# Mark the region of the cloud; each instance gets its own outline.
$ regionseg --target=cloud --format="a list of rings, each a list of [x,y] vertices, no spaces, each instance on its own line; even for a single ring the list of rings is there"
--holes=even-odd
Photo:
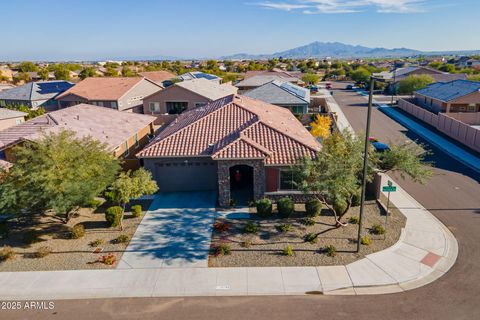
[[[290,0],[290,2],[264,2],[256,3],[254,4],[266,8],[287,11],[300,11],[306,14],[328,14],[351,13],[369,10],[374,10],[379,13],[407,13],[424,12],[426,0]]]

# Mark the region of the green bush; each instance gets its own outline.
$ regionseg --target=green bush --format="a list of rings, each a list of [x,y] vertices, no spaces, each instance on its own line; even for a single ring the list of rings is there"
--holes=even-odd
[[[131,206],[131,211],[134,217],[139,218],[137,217],[141,217],[142,213],[142,206],[140,205],[135,205]]]
[[[16,254],[14,250],[9,246],[3,246],[0,250],[0,262],[3,261],[9,260],[14,258]]]
[[[292,225],[290,224],[279,224],[281,225],[277,225],[276,228],[279,232],[286,233],[290,232],[292,229]]]
[[[120,225],[120,223],[123,213],[123,209],[119,206],[112,206],[107,209],[105,213],[105,218],[110,228],[111,227],[116,227]]]
[[[258,226],[255,224],[251,222],[249,222],[245,225],[244,229],[244,233],[250,233],[254,234],[258,232]]]
[[[257,214],[261,215],[262,216],[270,216],[272,213],[272,202],[268,199],[265,198],[265,199],[258,200],[256,203]]]
[[[220,244],[214,248],[214,252],[215,256],[219,256],[230,255],[231,253],[231,249],[230,245],[223,243],[221,244]]]
[[[246,240],[242,241],[241,246],[245,248],[250,248],[252,245],[253,244],[251,239],[244,239]]]
[[[336,256],[337,252],[336,247],[332,245],[329,245],[325,247],[323,251],[325,252],[327,256],[334,257]]]
[[[363,236],[361,239],[361,244],[364,245],[370,245],[371,243],[371,239],[367,236]]]
[[[282,251],[282,254],[286,256],[293,256],[294,252],[294,251],[291,245],[287,245]]]
[[[370,233],[377,235],[382,235],[386,232],[385,231],[384,227],[378,224],[374,224],[370,230]]]
[[[309,217],[305,218],[304,218],[301,223],[305,225],[306,226],[311,226],[315,225],[315,220],[311,218],[307,218]]]
[[[358,224],[359,222],[359,217],[357,216],[354,216],[350,217],[348,221],[350,222],[348,223],[354,224]]]
[[[37,258],[42,258],[48,256],[52,251],[51,247],[47,246],[43,246],[38,248],[34,255]]]
[[[103,204],[103,200],[93,199],[87,202],[86,206],[95,210],[97,208]]]
[[[312,198],[305,203],[305,207],[306,213],[308,216],[313,217],[320,215],[321,209],[322,209],[322,205],[320,201],[318,199],[314,198]]]
[[[77,239],[82,238],[85,234],[85,229],[83,225],[82,224],[78,224],[71,228],[70,235],[72,239]]]
[[[304,238],[305,242],[314,243],[316,243],[318,239],[318,235],[314,233],[309,233],[307,234],[306,234]]]
[[[105,242],[104,241],[103,239],[97,239],[92,241],[88,244],[92,247],[97,247]]]
[[[294,211],[294,204],[293,200],[287,197],[283,197],[277,201],[277,207],[278,213],[281,217],[286,218],[288,218]]]
[[[118,244],[121,243],[127,243],[129,241],[130,237],[127,235],[123,234],[121,235],[120,235],[116,238],[115,238],[113,242]]]

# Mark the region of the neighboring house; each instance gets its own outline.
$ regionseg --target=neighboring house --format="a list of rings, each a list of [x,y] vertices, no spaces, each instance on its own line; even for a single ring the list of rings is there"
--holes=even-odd
[[[265,75],[261,75],[263,74],[252,76],[241,81],[234,85],[239,88],[239,92],[242,93],[256,88],[261,86],[265,84],[276,80],[279,81],[284,81],[299,85],[304,84],[301,80],[296,77],[291,77],[293,76],[287,77],[278,75],[276,71],[275,74],[271,75],[269,74]]]
[[[252,90],[245,92],[244,96],[256,99],[272,104],[289,109],[293,113],[308,113],[308,109],[310,102],[310,91],[307,89],[285,81],[274,80],[274,81],[265,84]]]
[[[25,72],[27,73],[31,81],[41,81],[43,80],[40,75],[36,72]],[[53,72],[49,72],[48,75],[48,81],[55,80],[55,77]],[[15,73],[18,74],[18,73],[19,72]]]
[[[167,87],[166,86],[163,82],[168,81],[176,77],[176,75],[168,71],[150,71],[148,72],[140,72],[139,74],[144,77],[157,84],[163,87]]]
[[[317,141],[287,109],[243,96],[231,95],[213,102],[202,108],[195,109],[184,113],[168,126],[144,149],[137,154],[147,169],[151,171],[161,191],[185,191],[208,190],[219,192],[219,206],[228,206],[233,198],[238,203],[267,196],[292,195],[303,194],[295,189],[291,167],[302,157],[313,157],[322,148]]]
[[[304,84],[301,80],[302,76],[303,75],[301,71],[290,71],[292,72],[286,71],[278,68],[274,68],[270,71],[266,70],[252,71],[247,71],[244,76],[244,80],[252,77],[261,75],[266,76],[276,76],[286,78],[297,78],[298,80],[297,84],[301,85]]]
[[[0,108],[0,130],[3,130],[10,127],[23,123],[25,120],[25,116],[27,116],[27,113],[9,109],[5,108]]]
[[[56,97],[71,88],[74,84],[67,81],[46,81],[44,82],[32,82],[7,90],[0,92],[0,107],[4,107],[7,105],[26,105],[33,109],[36,109],[43,106],[47,111],[55,110],[57,107]]]
[[[138,167],[138,160],[134,155],[144,147],[153,135],[153,122],[156,118],[146,115],[125,113],[114,110],[86,104],[80,104],[72,107],[51,112],[4,130],[0,131],[0,159],[9,162],[14,162],[14,156],[12,148],[26,140],[34,140],[40,137],[44,133],[58,132],[62,130],[71,130],[80,138],[88,136],[106,144],[107,148],[114,156],[125,160],[125,167],[131,168]]]
[[[76,84],[76,85],[56,98],[60,108],[69,107],[81,103],[87,103],[117,110],[138,113],[142,113],[143,105],[143,98],[162,89],[162,87],[147,79],[142,77],[109,77],[103,78],[89,77]]]
[[[149,96],[144,98],[143,103],[143,113],[157,116],[156,124],[166,124],[172,121],[182,112],[206,105],[208,103],[224,97],[230,95],[237,93],[237,88],[228,84],[220,84],[202,78],[179,82],[172,85],[163,90],[156,92]]]
[[[15,85],[3,83],[0,83],[0,92],[11,89],[15,88]]]
[[[445,83],[434,83],[424,88],[419,90],[414,93],[415,99],[415,104],[432,111],[436,113],[443,112],[447,113],[464,112],[480,112],[480,82],[465,80],[456,80]]]
[[[185,73],[177,77],[180,81],[186,81],[196,79],[205,79],[210,81],[217,82],[219,85],[223,79],[215,75],[197,71],[194,72],[191,72]]]

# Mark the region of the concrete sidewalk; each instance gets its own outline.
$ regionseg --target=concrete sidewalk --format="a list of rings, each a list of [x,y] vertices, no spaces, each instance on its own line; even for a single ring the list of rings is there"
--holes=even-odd
[[[60,299],[134,297],[191,296],[268,295],[295,295],[319,292],[326,294],[378,294],[399,292],[416,288],[432,282],[446,273],[455,262],[458,250],[457,243],[451,232],[438,220],[399,187],[397,192],[391,194],[391,201],[407,218],[406,226],[399,241],[393,246],[383,251],[371,254],[360,260],[344,266],[244,268],[162,268],[65,271],[35,272],[8,272],[0,273],[0,299]],[[389,179],[386,175],[382,180]]]

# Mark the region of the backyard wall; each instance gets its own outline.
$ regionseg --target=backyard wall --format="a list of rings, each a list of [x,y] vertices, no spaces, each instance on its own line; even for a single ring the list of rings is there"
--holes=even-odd
[[[470,125],[479,124],[480,113],[449,113],[448,115],[441,113],[437,115],[410,102],[403,99],[400,99],[398,104],[399,108],[421,120],[434,127],[441,132],[470,148],[480,153],[480,130],[473,127]]]

